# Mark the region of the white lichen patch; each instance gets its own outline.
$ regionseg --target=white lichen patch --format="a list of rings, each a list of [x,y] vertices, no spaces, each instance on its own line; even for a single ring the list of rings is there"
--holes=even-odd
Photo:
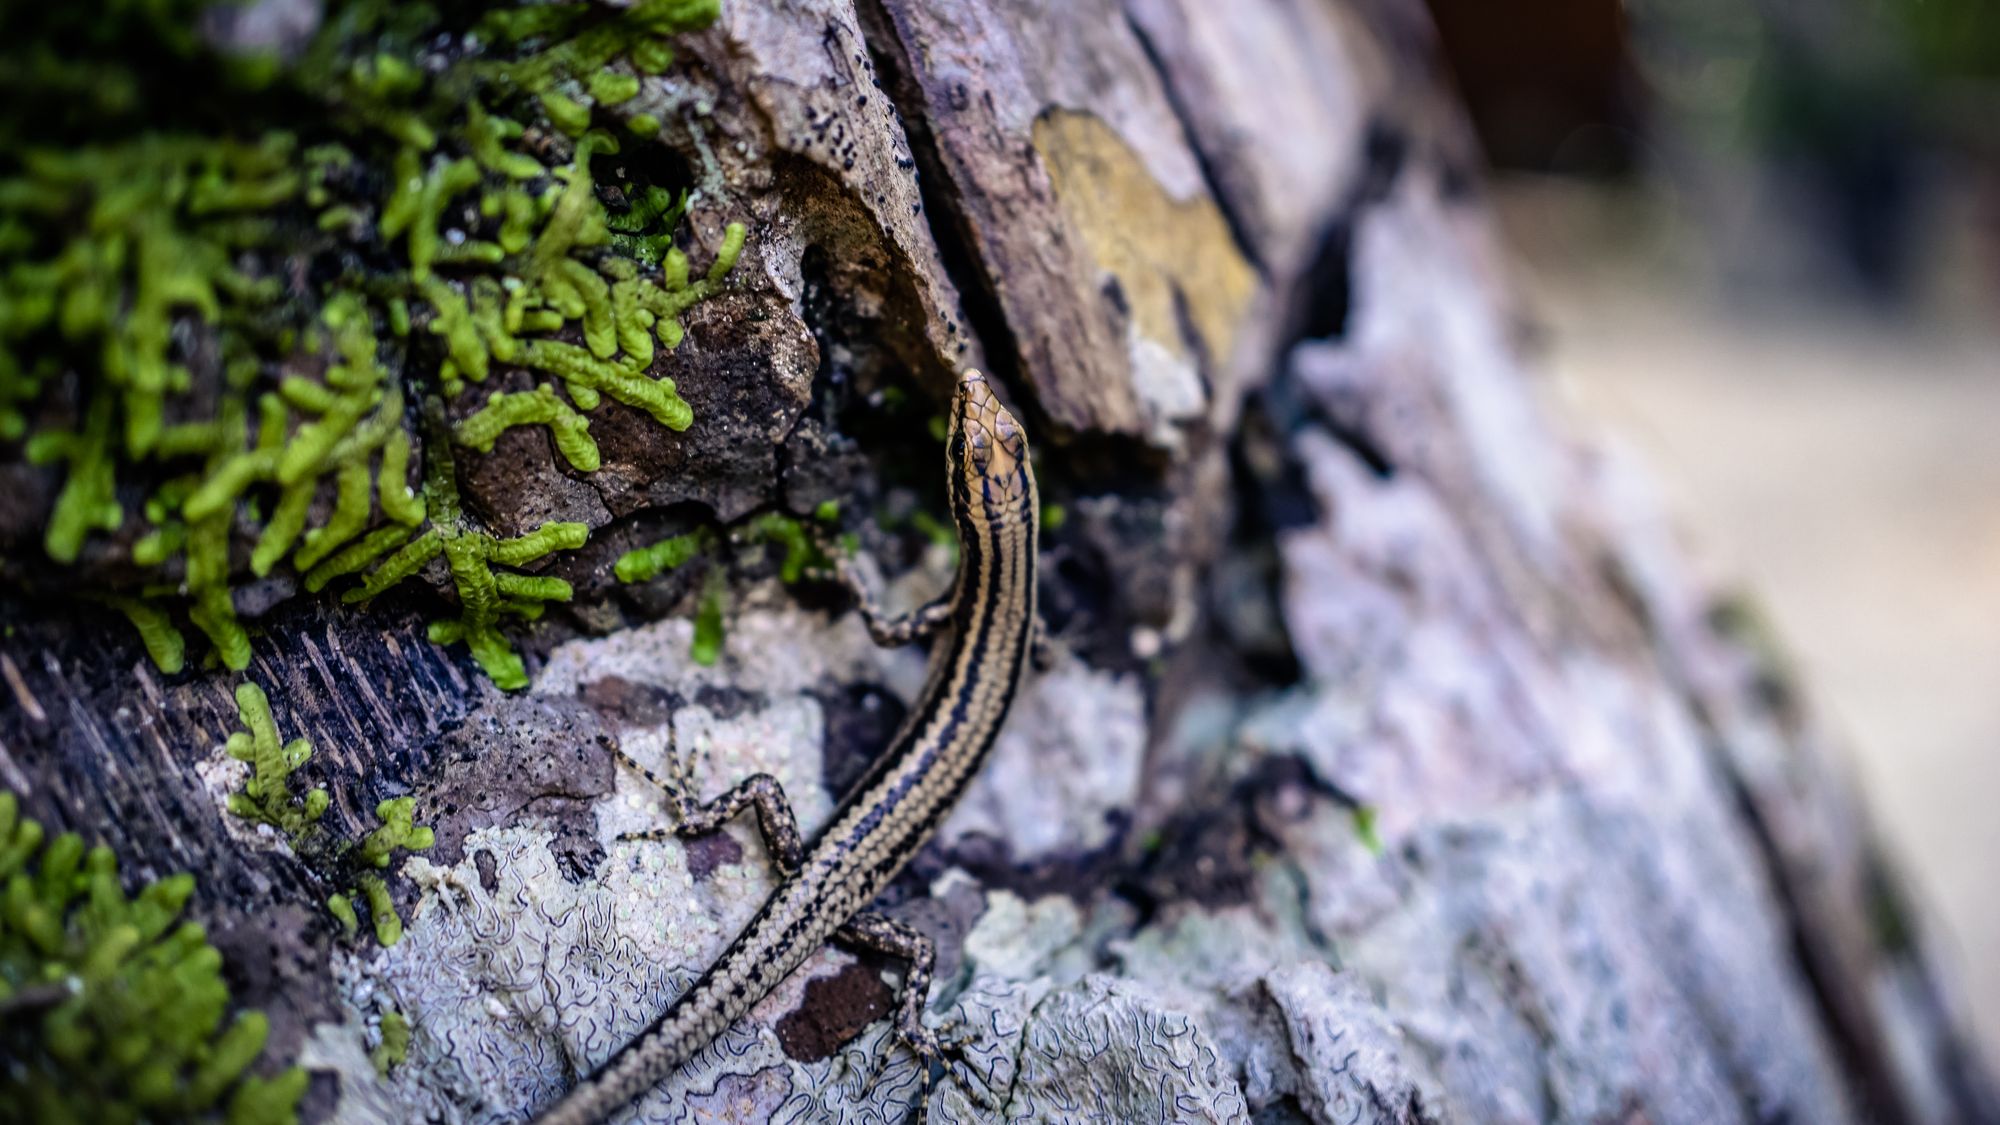
[[[674,714],[671,744],[666,724],[621,731],[622,751],[663,779],[669,779],[669,746],[677,746],[699,801],[710,801],[744,779],[761,772],[775,777],[783,787],[803,833],[809,836],[825,824],[833,804],[820,782],[825,719],[819,703],[809,695],[778,698],[768,705],[728,719],[697,703],[682,707]],[[616,794],[597,805],[599,836],[608,846],[620,835],[672,825],[672,811],[665,793],[629,769],[619,770]],[[732,830],[740,828],[739,838],[746,842],[758,840],[748,814]]]
[[[1315,1121],[1376,1121],[1381,1107],[1441,1106],[1445,1102],[1435,1081],[1408,1057],[1422,1055],[1411,1047],[1403,1030],[1370,994],[1355,974],[1338,972],[1318,961],[1299,961],[1263,977],[1261,992],[1282,1029],[1285,1043],[1297,1065],[1292,1069],[1296,1086],[1286,1089]]]
[[[222,744],[216,744],[208,755],[195,763],[194,769],[204,788],[215,801],[224,823],[234,828],[241,828],[234,823],[240,819],[228,814],[227,805],[229,795],[242,789],[250,774],[250,764],[230,756]],[[250,832],[246,827],[235,833],[240,839]]]
[[[922,1072],[913,1055],[898,1044],[893,1026],[886,1020],[876,1022],[826,1061],[802,1067],[796,1093],[770,1118],[736,1118],[728,1120],[769,1120],[779,1125],[898,1125],[909,1120],[922,1086]],[[1004,1104],[1015,1081],[1015,1047],[1033,1005],[1049,990],[1046,984],[1023,985],[982,974],[963,990],[946,1011],[934,1011],[929,1020],[945,1032],[965,1037],[963,1062],[957,1069],[958,1079],[939,1082],[930,1092],[929,1119],[935,1122],[984,1122],[994,1120],[993,1113],[967,1098],[963,1085],[979,1091],[993,1104]]]
[[[571,695],[584,685],[610,677],[665,686],[685,694],[706,687],[722,687],[774,696],[805,693],[819,684],[867,681],[886,683],[900,692],[912,681],[921,682],[924,658],[916,649],[889,651],[874,645],[857,615],[849,614],[834,619],[788,606],[741,613],[730,620],[721,662],[704,667],[689,656],[693,625],[685,619],[666,619],[598,638],[581,638],[555,648],[531,689],[539,695]]]
[[[314,1037],[322,1053],[337,1053],[366,1013],[387,1005],[403,1013],[414,1031],[408,1056],[375,1091],[356,1091],[339,1114],[341,1120],[371,1120],[385,1093],[398,1119],[448,1121],[514,1120],[549,1101],[642,1029],[717,954],[742,920],[689,909],[694,887],[678,850],[619,842],[602,861],[597,882],[575,883],[565,877],[544,829],[509,826],[475,831],[465,839],[464,859],[448,868],[414,856],[403,869],[425,892],[408,917],[404,939],[343,973],[351,1016],[347,1026],[322,1025]],[[715,1067],[696,1063],[657,1095],[668,1102],[713,1085]],[[782,1056],[747,1030],[726,1036],[712,1055],[758,1053],[766,1066]],[[769,888],[755,876],[739,880],[733,913],[746,916]],[[643,1107],[638,1120],[675,1120],[675,1114]]]
[[[558,856],[554,831],[534,822],[471,831],[455,864],[413,856],[402,870],[421,890],[400,944],[346,962],[347,1020],[317,1029],[314,1051],[346,1060],[371,1046],[381,1011],[400,1011],[413,1029],[408,1057],[387,1075],[344,1091],[340,1120],[420,1119],[444,1122],[515,1120],[548,1103],[647,1026],[715,958],[775,889],[774,870],[751,815],[725,826],[737,849],[623,837],[673,826],[675,803],[637,770],[619,766],[611,792],[594,803],[593,837],[604,853],[586,879]],[[706,669],[688,657],[688,623],[671,621],[563,645],[550,656],[534,691],[559,697],[611,678],[671,693],[680,703],[659,721],[627,721],[617,729],[621,751],[662,779],[682,779],[707,802],[754,773],[778,778],[808,838],[830,818],[835,798],[822,785],[826,717],[817,692],[858,682],[877,682],[908,698],[920,688],[926,665],[920,650],[882,651],[852,614],[833,621],[791,608],[746,608],[731,624],[723,663]],[[1151,1090],[1117,1092],[1106,1109],[1203,1105],[1199,1120],[1237,1120],[1241,1096],[1209,1074],[1214,1053],[1189,1015],[1154,992],[1091,993],[1095,1007],[1072,1029],[1043,1023],[1035,1082],[1017,1084],[1016,1057],[1034,1011],[1095,968],[1096,921],[1063,895],[1029,901],[1000,892],[976,918],[958,972],[934,982],[932,1023],[966,1039],[964,1078],[1014,1120],[1045,1120],[1102,1034],[1117,1036],[1113,1062]],[[948,842],[978,832],[1006,841],[1019,860],[1087,853],[1113,843],[1116,815],[1137,801],[1145,743],[1145,705],[1139,681],[1068,661],[1028,686],[989,765],[941,836]],[[614,1120],[624,1122],[771,1121],[868,1123],[904,1121],[921,1089],[922,1070],[883,1017],[825,1059],[805,1063],[786,1056],[778,1031],[817,977],[852,969],[851,955],[831,947],[815,955],[718,1042]],[[956,1083],[931,1092],[934,1120],[993,1120]],[[964,900],[960,873],[932,888],[938,901]]]
[[[1128,325],[1127,344],[1131,362],[1132,388],[1144,420],[1146,439],[1155,447],[1178,453],[1185,445],[1181,427],[1202,417],[1207,407],[1207,397],[1200,373],[1192,358],[1145,335],[1135,321]]]
[[[1295,933],[1252,905],[1237,905],[1214,910],[1188,909],[1113,944],[1112,952],[1124,976],[1155,982],[1188,1000],[1198,996],[1220,996],[1241,988],[1276,967],[1311,953]]]
[[[1092,669],[1076,660],[1066,660],[1048,673],[1031,679],[1018,698],[993,754],[939,834],[946,844],[977,832],[1004,841],[1017,862],[1028,862],[1049,856],[1087,854],[1111,842],[1114,815],[1131,809],[1138,799],[1147,731],[1143,693],[1138,678]]]
[[[997,890],[987,896],[987,910],[966,937],[963,946],[964,955],[981,969],[1015,981],[1032,978],[1055,953],[1079,938],[1083,919],[1075,901],[1065,896],[1051,895],[1029,902],[1006,890]]]
[[[1141,985],[1096,974],[1047,997],[1036,1006],[1024,1032],[1019,1073],[1003,1117],[1007,1122],[1100,1121],[1249,1122],[1248,1108],[1241,1091],[1211,1039],[1192,1016],[1162,1004]]]

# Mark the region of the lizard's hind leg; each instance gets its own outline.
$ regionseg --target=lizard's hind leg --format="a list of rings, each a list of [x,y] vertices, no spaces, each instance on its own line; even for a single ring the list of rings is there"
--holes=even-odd
[[[922,1082],[912,1120],[920,1122],[926,1119],[929,1094],[934,1081],[934,1064],[942,1064],[944,1072],[975,1106],[990,1114],[999,1110],[990,1088],[980,1089],[959,1068],[977,1074],[962,1048],[973,1036],[943,1036],[922,1021],[937,956],[933,940],[919,931],[878,912],[863,911],[834,933],[836,940],[904,960],[909,964],[894,1022],[899,1044],[911,1050],[923,1068]],[[878,1058],[871,1085],[894,1050],[893,1046]]]
[[[677,818],[674,827],[622,834],[620,840],[657,840],[703,836],[716,831],[747,808],[755,807],[761,837],[783,876],[796,874],[803,860],[804,846],[793,811],[778,779],[767,773],[753,774],[710,802],[698,801],[691,770],[678,749],[675,719],[668,719],[668,742],[665,765],[669,778],[663,779],[619,749],[612,750],[617,759],[665,792]]]

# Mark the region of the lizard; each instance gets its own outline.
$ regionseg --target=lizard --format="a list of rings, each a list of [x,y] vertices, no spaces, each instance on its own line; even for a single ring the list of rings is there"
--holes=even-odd
[[[906,616],[883,615],[842,558],[838,575],[857,595],[857,606],[875,642],[892,647],[941,633],[924,687],[888,748],[837,807],[827,827],[807,847],[779,781],[757,773],[708,803],[695,802],[684,778],[672,785],[646,774],[674,797],[678,823],[635,838],[702,836],[751,808],[780,877],[778,888],[715,962],[653,1022],[535,1119],[536,1125],[596,1125],[639,1098],[727,1029],[829,939],[888,954],[909,964],[895,1018],[900,1042],[916,1054],[926,1074],[914,1113],[922,1116],[933,1063],[948,1054],[948,1045],[922,1018],[937,953],[929,936],[868,907],[940,825],[992,749],[1038,642],[1037,587],[1038,493],[1024,431],[977,370],[960,376],[950,411],[946,455],[950,507],[959,544],[958,570],[950,592]]]

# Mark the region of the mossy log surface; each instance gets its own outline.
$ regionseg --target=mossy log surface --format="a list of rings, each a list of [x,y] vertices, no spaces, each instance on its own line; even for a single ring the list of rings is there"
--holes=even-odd
[[[53,368],[0,405],[22,421],[0,435],[0,783],[33,819],[112,848],[128,887],[193,872],[185,916],[205,924],[235,1005],[269,1017],[261,1074],[306,1068],[302,1120],[518,1120],[617,1048],[716,955],[772,885],[751,825],[683,844],[620,839],[667,822],[668,806],[612,750],[655,769],[677,743],[708,794],[762,769],[781,779],[809,833],[890,736],[925,671],[922,651],[880,652],[815,564],[837,539],[911,604],[950,580],[935,420],[961,367],[987,369],[1030,427],[1046,500],[1042,603],[1061,655],[1024,695],[991,764],[884,905],[940,942],[931,1019],[965,1021],[970,1064],[1009,1120],[1927,1122],[2000,1121],[1938,959],[1825,733],[1749,608],[1688,567],[1640,470],[1569,435],[1545,401],[1480,192],[1478,161],[1415,0],[725,1],[712,25],[675,23],[667,54],[591,55],[590,23],[700,5],[584,5],[567,71],[512,71],[516,125],[469,111],[414,178],[394,164],[408,135],[323,175],[392,203],[326,220],[395,232],[366,246],[407,273],[404,290],[355,289],[386,332],[414,315],[413,345],[342,353],[343,313],[299,322],[328,341],[314,363],[264,355],[273,390],[299,421],[384,413],[356,479],[284,497],[283,442],[245,463],[235,523],[208,541],[209,593],[142,591],[137,481],[96,479],[53,558],[44,537],[90,441],[168,441],[87,417],[89,372]],[[896,1121],[918,1086],[906,1054],[868,1082],[899,968],[834,947],[818,954],[738,1028],[642,1102],[634,1121]],[[264,821],[230,814],[251,767],[228,753],[244,683],[262,687],[279,743],[311,742]],[[195,21],[207,43],[298,50],[341,5],[258,0]],[[186,307],[162,337],[194,388],[230,386]],[[367,841],[388,820],[407,851],[299,846],[271,825],[303,817],[330,841]],[[932,1095],[939,1120],[987,1119],[948,1083]],[[202,621],[233,610],[247,647],[204,642]],[[506,276],[539,300],[503,333]],[[327,571],[337,538],[369,558]],[[615,121],[615,157],[588,138]]]

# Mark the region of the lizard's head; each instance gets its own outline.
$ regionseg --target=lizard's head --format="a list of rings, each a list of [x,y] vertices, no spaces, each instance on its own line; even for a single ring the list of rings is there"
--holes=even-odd
[[[970,369],[961,376],[952,406],[947,451],[954,502],[965,501],[959,510],[979,513],[989,520],[999,517],[1016,518],[1024,511],[1031,519],[1035,513],[1035,487],[1024,430],[993,392],[982,373]]]

